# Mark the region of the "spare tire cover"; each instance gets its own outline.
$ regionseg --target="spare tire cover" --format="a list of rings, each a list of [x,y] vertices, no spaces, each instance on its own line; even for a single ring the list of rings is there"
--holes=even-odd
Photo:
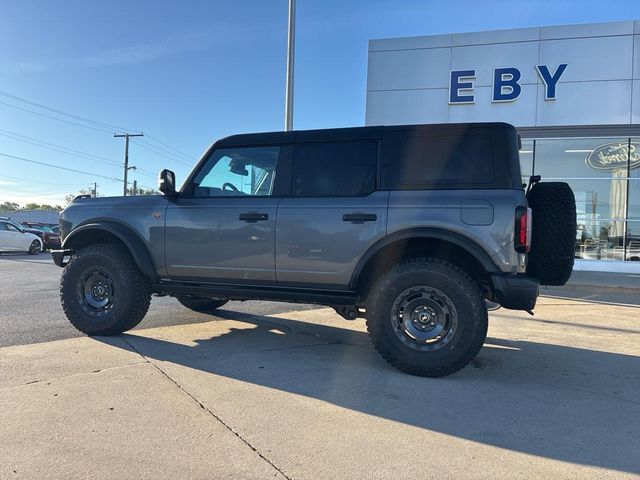
[[[563,182],[543,182],[535,184],[527,194],[529,206],[532,210],[532,230],[531,249],[529,255],[527,267],[527,273],[539,280],[541,285],[558,286],[564,285],[568,280],[573,270],[576,238],[576,213],[575,198],[573,192],[568,184]]]

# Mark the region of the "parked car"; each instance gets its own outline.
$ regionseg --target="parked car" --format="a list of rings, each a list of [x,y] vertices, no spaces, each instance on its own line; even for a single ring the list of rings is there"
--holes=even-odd
[[[61,244],[61,240],[58,232],[53,230],[55,228],[59,228],[55,225],[51,225],[34,222],[22,222],[22,225],[32,233],[36,233],[34,231],[42,232],[43,235],[38,234],[43,241],[45,249],[49,249],[60,248]]]
[[[33,256],[41,252],[43,248],[43,244],[40,237],[31,233],[27,232],[25,228],[5,217],[0,217],[0,251],[5,252],[27,252]]]
[[[24,231],[31,234],[35,235],[39,237],[43,245],[43,249],[44,249],[45,239],[45,233],[41,230],[24,226],[24,225],[20,224]]]
[[[230,300],[264,299],[329,305],[348,321],[364,316],[373,345],[390,364],[406,372],[424,376],[443,376],[461,369],[475,357],[485,341],[488,323],[486,299],[509,309],[532,311],[541,285],[563,285],[569,278],[573,265],[576,224],[575,196],[567,184],[531,179],[526,193],[522,186],[516,129],[509,124],[489,123],[378,127],[236,135],[218,141],[210,148],[177,192],[174,173],[164,169],[159,175],[161,196],[99,198],[77,198],[61,214],[62,249],[53,251],[54,263],[65,268],[61,280],[61,299],[66,316],[76,328],[89,335],[115,335],[135,327],[146,315],[152,293],[175,296],[184,306],[199,312],[213,312]]]

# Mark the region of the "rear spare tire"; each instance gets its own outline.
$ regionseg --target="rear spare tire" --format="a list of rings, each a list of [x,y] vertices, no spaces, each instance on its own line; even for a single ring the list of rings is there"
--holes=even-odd
[[[527,194],[529,206],[532,210],[532,229],[531,248],[526,272],[539,280],[541,285],[558,286],[564,285],[568,280],[573,270],[576,238],[576,213],[575,198],[573,192],[568,184],[563,182],[545,182],[535,184]]]

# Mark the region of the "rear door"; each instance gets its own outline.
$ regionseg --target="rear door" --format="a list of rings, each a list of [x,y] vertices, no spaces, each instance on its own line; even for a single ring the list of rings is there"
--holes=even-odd
[[[385,235],[388,198],[388,192],[376,191],[376,182],[379,151],[379,141],[375,139],[353,141],[345,140],[314,142],[301,142],[295,145],[293,153],[290,196],[282,199],[279,205],[276,232],[276,276],[279,285],[302,285],[346,289],[359,259],[372,244]]]

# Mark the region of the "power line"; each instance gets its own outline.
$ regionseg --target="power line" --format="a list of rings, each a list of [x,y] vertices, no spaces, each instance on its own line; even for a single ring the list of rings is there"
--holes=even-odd
[[[60,122],[101,132],[112,134],[112,132],[108,130],[94,127],[89,125],[85,125],[63,119],[42,113],[27,109],[14,105],[0,101],[0,104],[36,115],[55,120]],[[157,147],[145,146],[140,145],[144,148],[171,161],[190,167],[193,165],[170,156],[155,149]],[[148,175],[155,176],[152,172],[147,171]]]
[[[145,140],[140,142],[147,146],[149,150],[162,155],[162,156],[178,163],[186,161],[191,166],[195,161],[194,159],[183,154],[177,154],[170,150],[156,143],[151,143]]]
[[[146,135],[146,136],[161,145],[167,148],[172,151],[181,155],[185,158],[190,160],[194,160],[191,156],[184,153],[164,143],[157,138],[149,134]]]
[[[126,131],[136,131],[143,132],[138,130],[125,128],[70,113],[38,103],[5,91],[0,91],[0,95],[10,99],[18,101],[61,115],[86,123],[85,124],[79,123],[32,110],[8,103],[0,101],[0,104],[19,110],[37,115],[71,125],[85,128],[100,132],[112,134],[112,129]],[[158,155],[163,156],[167,159],[183,165],[191,167],[193,163],[193,159],[189,156],[172,147],[153,136],[146,135],[163,147],[147,145],[149,149]],[[166,148],[188,159],[190,163],[187,163],[161,152],[167,152]],[[150,171],[148,175],[153,175]]]
[[[0,178],[6,178],[14,180],[19,180],[31,183],[32,184],[50,185],[61,186],[82,186],[86,187],[90,186],[91,182],[73,183],[44,182],[36,180],[17,177],[12,176],[0,175]],[[24,192],[24,190],[15,188],[14,189],[15,185],[8,186],[2,185],[2,189],[5,190],[19,191]],[[139,184],[139,187],[149,190],[157,190],[156,186],[155,188],[147,185]],[[90,175],[99,176],[92,174]]]
[[[137,142],[136,145],[157,155],[164,158],[175,162],[185,166],[192,167],[193,165],[186,162],[182,160],[177,159],[174,157],[172,157],[168,154],[156,149],[156,147],[153,147],[148,144],[144,144],[140,142]]]
[[[46,166],[76,173],[78,173],[106,179],[119,182],[123,182],[123,180],[118,178],[110,177],[89,172],[78,170],[38,161],[8,154],[4,153],[0,153],[0,157],[1,156],[18,160],[40,165]]]
[[[84,159],[101,163],[105,163],[120,167],[123,163],[90,153],[84,152],[60,145],[55,144],[17,133],[2,129],[0,129],[0,135],[16,140],[50,150]],[[156,178],[156,174],[147,170],[138,168],[137,170],[142,174],[151,178]]]
[[[64,192],[50,192],[52,191],[44,192],[36,192],[32,190],[28,190],[17,188],[10,188],[12,187],[4,188],[3,186],[3,190],[6,190],[21,193],[27,195],[33,196],[38,195],[64,195]]]
[[[122,163],[102,157],[97,156],[59,145],[54,144],[19,134],[0,129],[0,135],[43,148],[88,160],[119,166]]]
[[[103,133],[112,133],[112,131],[101,128],[97,128],[92,126],[69,121],[64,119],[31,110],[21,107],[4,102],[0,101],[0,104],[16,109],[27,112],[37,115],[55,120],[72,125],[94,130],[99,131]]]
[[[86,185],[86,182],[78,183],[70,183],[48,182],[44,182],[39,180],[29,179],[19,177],[9,176],[2,174],[0,178],[12,180],[17,180],[26,182],[31,183],[46,185],[69,186],[75,186]],[[2,188],[6,187],[3,184]]]
[[[0,89],[0,95],[32,105],[49,111],[85,122],[98,126],[111,129],[129,131],[133,129],[130,129],[94,120],[84,117],[66,112],[50,107],[32,101],[15,95],[8,92],[2,91]]]
[[[135,170],[138,175],[141,175],[146,177],[155,179],[157,178],[157,174],[154,174],[148,171],[137,168]]]

